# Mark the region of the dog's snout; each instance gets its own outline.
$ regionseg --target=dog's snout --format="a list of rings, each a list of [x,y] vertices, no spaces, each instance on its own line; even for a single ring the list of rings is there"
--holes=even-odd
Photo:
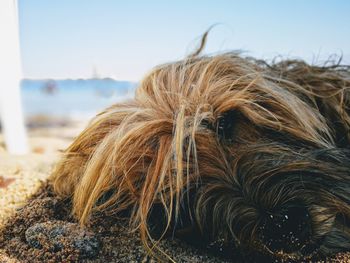
[[[280,211],[268,213],[263,223],[260,227],[260,236],[261,240],[270,250],[275,251],[283,250],[285,252],[291,252],[306,248],[310,240],[311,234],[311,219],[308,211],[306,207],[300,206],[290,206],[290,207],[281,209]]]

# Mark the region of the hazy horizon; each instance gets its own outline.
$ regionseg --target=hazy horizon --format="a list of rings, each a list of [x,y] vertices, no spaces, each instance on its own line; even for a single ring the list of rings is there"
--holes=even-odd
[[[54,81],[71,80],[75,81],[80,80],[90,80],[97,79],[99,80],[110,79],[114,81],[121,82],[127,82],[136,83],[137,81],[128,80],[122,79],[118,79],[111,77],[101,77],[95,78],[97,77],[91,77],[87,76],[87,77],[80,78],[82,77],[73,78],[75,77],[56,78],[50,78],[46,77],[42,78],[33,78],[23,77],[22,80],[27,81],[48,81],[52,80]]]

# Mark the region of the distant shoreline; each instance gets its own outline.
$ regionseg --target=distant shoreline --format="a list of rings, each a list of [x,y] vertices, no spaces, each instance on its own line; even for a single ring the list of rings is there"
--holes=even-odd
[[[74,80],[70,79],[62,80],[22,80],[21,85],[21,95],[24,115],[26,119],[38,116],[45,117],[76,119],[89,119],[98,112],[115,103],[131,99],[134,95],[137,83],[125,81],[116,81],[110,78],[106,79],[92,78],[94,79],[84,79]]]

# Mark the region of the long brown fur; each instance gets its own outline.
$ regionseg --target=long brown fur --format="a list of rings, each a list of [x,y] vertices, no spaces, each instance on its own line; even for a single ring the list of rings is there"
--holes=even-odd
[[[349,156],[350,126],[349,105],[350,67],[334,63],[322,66],[313,66],[298,60],[283,60],[277,63],[268,63],[243,56],[233,52],[209,56],[192,55],[183,60],[158,66],[140,82],[134,100],[113,105],[96,116],[65,152],[53,174],[54,190],[61,195],[72,198],[73,212],[82,224],[87,224],[96,212],[106,211],[117,215],[127,210],[132,228],[138,231],[146,246],[152,249],[148,242],[183,228],[195,228],[208,242],[222,238],[226,243],[233,242],[234,246],[267,251],[275,256],[283,250],[294,259],[313,252],[328,254],[350,249],[349,241],[350,199],[350,174]],[[270,218],[283,216],[298,222],[299,216],[310,220],[302,226],[309,229],[307,237],[299,237],[295,234],[301,244],[293,246],[290,240],[277,242],[274,236],[267,238],[276,225]],[[151,220],[157,209],[162,212],[155,222]],[[161,224],[159,235],[155,238],[152,232]],[[308,244],[312,249],[303,252]],[[294,228],[290,223],[286,228]]]

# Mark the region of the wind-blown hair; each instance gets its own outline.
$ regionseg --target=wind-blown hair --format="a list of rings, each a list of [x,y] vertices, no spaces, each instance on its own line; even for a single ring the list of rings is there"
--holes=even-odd
[[[66,151],[53,173],[54,190],[63,197],[72,197],[73,213],[82,224],[87,224],[94,214],[102,211],[117,215],[127,210],[132,228],[138,231],[147,247],[154,249],[148,244],[182,228],[193,227],[209,240],[223,239],[227,242],[232,242],[238,247],[261,248],[275,254],[282,250],[295,258],[304,255],[305,244],[316,246],[318,253],[328,254],[350,249],[349,241],[350,198],[349,153],[350,128],[349,105],[350,71],[348,66],[336,64],[315,67],[297,59],[270,63],[245,57],[236,52],[209,56],[194,55],[180,61],[161,65],[152,70],[139,84],[134,99],[113,105],[97,115]],[[291,245],[290,237],[287,241],[275,238],[274,222],[269,222],[271,215],[275,217],[293,217],[294,222],[300,222],[306,218],[312,218],[302,226],[310,230],[294,234],[302,245]],[[294,229],[293,225],[287,224],[287,230]]]

